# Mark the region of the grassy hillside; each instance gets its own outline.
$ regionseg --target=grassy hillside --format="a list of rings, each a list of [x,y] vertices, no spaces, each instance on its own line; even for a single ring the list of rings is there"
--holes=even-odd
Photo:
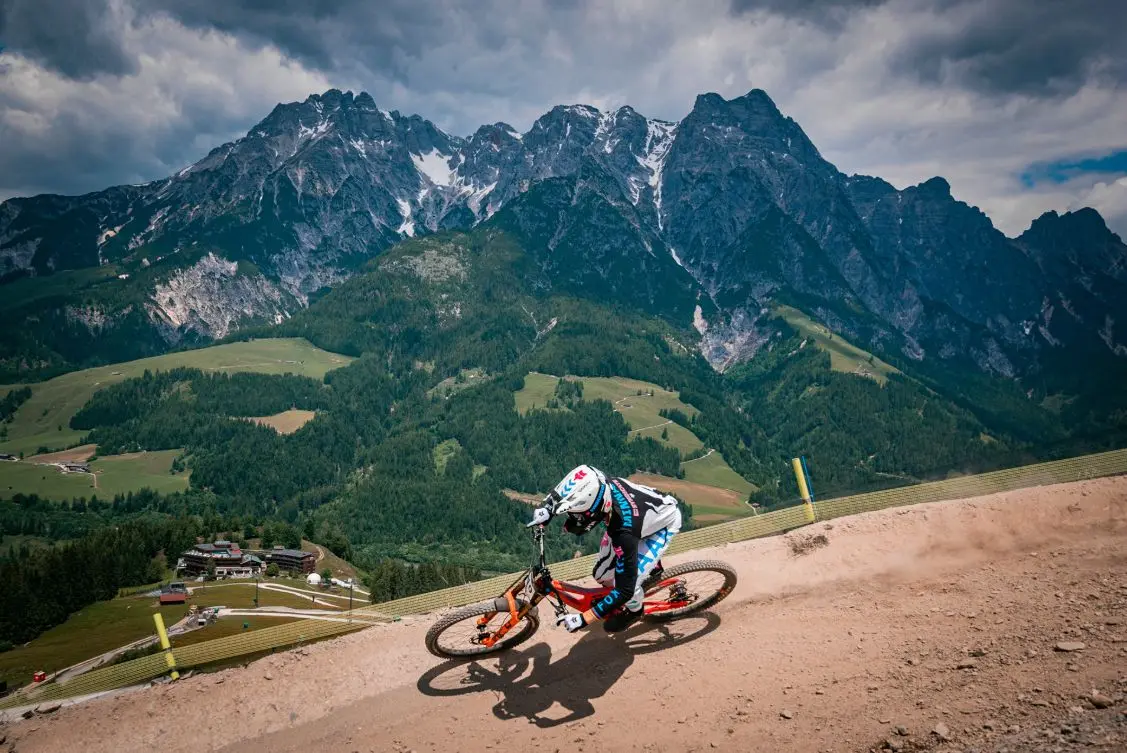
[[[850,343],[839,335],[835,335],[823,325],[816,322],[803,312],[790,306],[778,305],[773,310],[775,314],[781,317],[804,336],[811,337],[816,345],[830,354],[832,370],[874,378],[882,385],[887,382],[888,375],[901,372],[872,354]]]
[[[317,348],[301,338],[279,338],[227,344],[72,372],[39,384],[31,384],[32,396],[19,409],[8,427],[8,439],[0,443],[0,452],[33,454],[41,447],[60,449],[80,441],[85,432],[69,428],[70,418],[101,388],[150,371],[167,370],[178,367],[190,367],[208,371],[237,372],[241,371],[271,374],[291,373],[321,380],[328,371],[347,365],[353,359]]]
[[[690,417],[698,413],[697,409],[681,401],[677,393],[663,389],[654,383],[619,377],[568,377],[564,379],[583,382],[583,400],[606,400],[623,416],[631,430],[631,436],[650,437],[685,454],[699,449],[703,446],[700,440],[690,431],[661,416],[660,410],[678,410]],[[525,378],[525,387],[515,393],[517,409],[522,415],[534,408],[545,408],[554,395],[560,377],[533,372]],[[662,439],[663,431],[668,435]]]
[[[10,687],[18,687],[31,681],[32,674],[39,669],[51,673],[155,633],[152,615],[157,611],[154,599],[133,597],[97,602],[72,615],[66,622],[49,630],[27,644],[0,654],[0,677],[8,681]],[[159,610],[167,626],[179,620],[186,610],[183,606],[166,606]]]
[[[42,670],[51,673],[156,633],[152,615],[158,611],[156,599],[148,596],[133,596],[97,602],[72,615],[66,622],[51,629],[27,644],[0,654],[0,678],[8,681],[10,688],[31,682],[33,671]],[[201,606],[224,606],[243,609],[253,608],[255,591],[252,580],[206,584],[189,583],[193,590],[187,604]],[[280,624],[285,618],[248,617],[225,620],[175,639],[173,645],[183,645],[243,631],[242,622],[251,622],[251,629]],[[289,593],[260,589],[258,593],[260,607],[279,606],[298,608],[341,608],[339,603],[311,599]],[[188,613],[187,605],[159,607],[164,623],[170,627]]]
[[[693,521],[697,524],[713,524],[752,514],[754,509],[747,502],[748,494],[701,483],[657,475],[640,473],[630,476],[630,480],[673,495],[692,507]]]
[[[681,400],[678,393],[663,389],[650,382],[619,377],[579,377],[567,376],[567,380],[583,382],[583,400],[607,400],[627,422],[631,436],[649,437],[684,454],[704,449],[702,441],[690,430],[660,415],[661,410],[677,410],[692,418],[700,413],[695,407]],[[706,456],[680,464],[685,476],[684,480],[651,474],[639,474],[640,482],[669,491],[691,505],[700,522],[717,522],[749,513],[751,509],[746,504],[747,498],[757,488],[733,470],[718,451],[713,450]],[[560,377],[534,372],[525,377],[523,388],[514,394],[517,408],[523,415],[535,408],[544,409],[555,397]]]
[[[77,473],[63,473],[51,465],[42,465],[31,460],[20,462],[0,462],[0,499],[11,498],[15,493],[34,494],[47,499],[62,500],[96,495],[106,500],[116,495],[147,488],[162,493],[181,491],[188,488],[189,478],[187,473],[170,473],[171,465],[181,450],[168,450],[134,453],[100,458],[89,463],[93,474]]]
[[[732,490],[746,497],[755,491],[756,487],[730,468],[720,451],[713,451],[705,456],[682,463],[681,468],[685,476],[685,480],[722,489]]]

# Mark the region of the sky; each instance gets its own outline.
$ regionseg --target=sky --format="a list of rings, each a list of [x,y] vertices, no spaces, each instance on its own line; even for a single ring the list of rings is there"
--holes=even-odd
[[[165,177],[247,131],[281,101],[295,101],[330,88],[369,92],[383,109],[421,114],[452,134],[468,135],[481,124],[505,120],[522,131],[555,104],[587,103],[605,109],[628,104],[647,116],[679,121],[690,110],[697,94],[712,91],[730,99],[761,87],[806,130],[823,155],[844,172],[877,175],[902,188],[942,174],[957,198],[982,208],[1007,235],[1018,235],[1041,212],[1093,206],[1127,239],[1127,3],[1122,0],[662,0],[205,0],[0,0],[0,199],[39,193],[79,193]]]

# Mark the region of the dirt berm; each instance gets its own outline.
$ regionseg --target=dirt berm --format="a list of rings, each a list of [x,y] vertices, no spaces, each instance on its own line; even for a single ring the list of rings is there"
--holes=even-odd
[[[575,637],[546,624],[531,642],[501,657],[474,663],[440,662],[425,652],[422,638],[434,616],[418,617],[257,661],[246,668],[195,676],[177,683],[73,706],[0,730],[19,753],[154,751],[194,753],[205,750],[258,751],[865,751],[869,749],[967,751],[1127,751],[1127,478],[1115,478],[886,511],[815,525],[792,534],[681,555],[727,560],[739,569],[740,585],[714,612],[659,628],[640,626],[613,640],[597,630]]]

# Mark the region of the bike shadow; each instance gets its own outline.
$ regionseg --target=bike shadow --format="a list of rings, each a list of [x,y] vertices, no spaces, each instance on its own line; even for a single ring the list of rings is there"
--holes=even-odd
[[[486,659],[447,661],[425,672],[418,680],[417,687],[425,695],[437,697],[486,692],[501,696],[492,709],[498,719],[524,718],[541,728],[548,728],[594,715],[593,700],[602,697],[621,677],[639,655],[687,644],[717,630],[721,620],[715,613],[705,612],[668,623],[640,623],[619,634],[609,635],[597,628],[587,632],[562,658],[552,661],[552,648],[543,642],[524,649],[514,649]],[[569,712],[563,717],[546,715],[557,703]]]

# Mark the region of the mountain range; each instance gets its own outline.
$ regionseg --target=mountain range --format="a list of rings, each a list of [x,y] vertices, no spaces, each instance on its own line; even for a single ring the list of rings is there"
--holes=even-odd
[[[1042,215],[1018,238],[1005,237],[980,210],[957,200],[942,177],[900,190],[877,177],[844,174],[824,159],[802,129],[758,89],[731,100],[704,93],[679,123],[646,118],[628,106],[605,112],[586,105],[556,106],[522,134],[503,122],[483,126],[466,138],[450,135],[419,116],[381,110],[369,95],[333,90],[278,107],[243,136],[166,179],[74,197],[46,195],[0,203],[0,310],[7,324],[0,338],[0,381],[29,380],[86,364],[135,357],[229,336],[245,326],[285,321],[390,247],[406,239],[454,230],[495,228],[515,236],[534,258],[538,289],[628,304],[698,334],[696,347],[718,371],[752,358],[771,336],[775,305],[790,304],[882,358],[928,375],[967,371],[1057,390],[1076,383],[1075,364],[1120,369],[1127,359],[1127,248],[1093,209]]]

